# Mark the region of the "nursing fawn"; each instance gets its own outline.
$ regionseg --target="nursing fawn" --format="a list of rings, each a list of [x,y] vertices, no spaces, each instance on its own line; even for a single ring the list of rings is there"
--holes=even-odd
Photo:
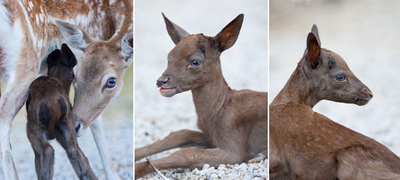
[[[53,179],[54,169],[54,150],[48,140],[56,139],[66,151],[69,159],[77,176],[81,179],[88,179],[92,180],[97,178],[91,168],[87,159],[81,150],[78,145],[74,122],[72,118],[72,107],[68,96],[71,84],[74,78],[73,69],[77,62],[75,57],[66,44],[63,44],[61,51],[57,49],[50,54],[47,59],[48,69],[48,77],[42,76],[33,81],[29,88],[28,99],[26,105],[28,121],[27,124],[27,135],[35,154],[35,166],[38,179],[44,180]]]

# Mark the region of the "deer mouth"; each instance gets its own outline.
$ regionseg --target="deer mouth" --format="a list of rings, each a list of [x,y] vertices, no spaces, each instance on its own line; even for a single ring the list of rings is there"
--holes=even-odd
[[[166,97],[170,97],[176,94],[176,88],[168,88],[160,87],[160,90],[159,90],[161,94],[162,95]]]
[[[355,101],[355,105],[356,104],[360,106],[366,105],[370,100],[371,99],[356,99]]]

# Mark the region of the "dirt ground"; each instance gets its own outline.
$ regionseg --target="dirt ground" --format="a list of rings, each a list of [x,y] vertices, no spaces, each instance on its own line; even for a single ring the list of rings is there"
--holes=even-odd
[[[399,12],[400,2],[392,0],[382,1],[367,0],[363,1],[328,0],[318,1],[295,0],[291,1],[270,1],[270,62],[269,77],[270,103],[284,85],[294,70],[306,47],[306,38],[314,23],[318,26],[322,47],[334,51],[344,58],[355,75],[372,90],[374,97],[367,105],[360,107],[355,105],[323,101],[316,105],[314,110],[349,128],[368,136],[387,146],[387,147],[400,156],[400,130],[400,120],[400,97],[399,93],[400,87],[399,83],[398,68],[400,64],[400,59],[398,55],[399,49],[398,43],[400,39],[400,25]]]

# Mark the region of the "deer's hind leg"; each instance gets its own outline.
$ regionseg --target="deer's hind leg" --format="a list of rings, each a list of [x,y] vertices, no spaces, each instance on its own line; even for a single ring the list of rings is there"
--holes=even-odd
[[[28,126],[27,131],[28,138],[34,151],[35,157],[35,166],[37,177],[38,179],[45,180],[51,180],[53,179],[54,169],[54,151],[53,147],[49,144],[47,137],[47,133],[46,130],[39,130],[40,127],[36,126],[37,128],[33,127],[32,123],[28,122]]]
[[[388,165],[392,162],[379,157],[380,155],[376,153],[362,147],[352,147],[338,153],[337,158],[338,166],[337,175],[339,179],[344,180],[353,180],[376,179],[395,180],[400,179],[400,167],[394,164],[392,166]]]
[[[96,180],[98,179],[95,174],[91,168],[88,160],[78,145],[76,134],[72,120],[73,119],[63,119],[59,121],[59,122],[56,126],[57,130],[61,133],[57,136],[57,140],[60,144],[66,151],[71,164],[76,174],[79,178],[80,179]]]

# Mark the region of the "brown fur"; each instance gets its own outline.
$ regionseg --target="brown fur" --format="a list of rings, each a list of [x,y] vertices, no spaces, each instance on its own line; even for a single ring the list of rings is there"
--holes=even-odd
[[[74,123],[72,117],[72,107],[68,97],[70,86],[73,80],[73,67],[77,63],[75,57],[65,44],[62,47],[62,51],[56,50],[49,55],[48,62],[49,68],[47,77],[42,76],[33,81],[30,87],[29,92],[28,99],[26,107],[28,120],[27,125],[27,132],[29,140],[35,153],[35,166],[38,179],[53,179],[54,154],[54,150],[48,141],[56,138],[66,151],[69,159],[79,179],[97,179],[89,164],[88,160],[78,146]]]
[[[181,168],[201,168],[205,163],[215,167],[221,164],[235,164],[247,161],[259,153],[266,153],[267,149],[267,93],[248,90],[235,91],[230,88],[223,77],[221,69],[220,56],[223,51],[234,45],[239,33],[243,19],[243,15],[239,15],[218,34],[214,37],[209,37],[202,34],[191,35],[164,17],[169,34],[176,45],[168,55],[168,67],[161,77],[157,80],[157,84],[163,96],[169,97],[181,92],[191,90],[198,119],[198,126],[201,131],[183,130],[173,132],[165,138],[152,144],[135,150],[135,159],[138,160],[149,155],[173,148],[193,146],[206,148],[207,149],[189,148],[182,149],[167,157],[150,162],[158,169]],[[137,178],[154,171],[146,162],[135,163],[135,173]],[[200,64],[197,68],[192,63],[199,60]]]
[[[305,54],[285,86],[273,101],[270,106],[270,179],[296,179],[300,180],[323,179],[400,179],[400,158],[384,146],[374,140],[341,125],[320,114],[313,111],[312,107],[322,99],[326,99],[334,101],[364,105],[372,98],[372,93],[350,70],[344,60],[338,55],[331,51],[320,48],[320,42],[315,24],[309,36],[315,36],[307,40],[308,45]],[[346,80],[340,81],[335,79],[339,75],[343,75]]]

